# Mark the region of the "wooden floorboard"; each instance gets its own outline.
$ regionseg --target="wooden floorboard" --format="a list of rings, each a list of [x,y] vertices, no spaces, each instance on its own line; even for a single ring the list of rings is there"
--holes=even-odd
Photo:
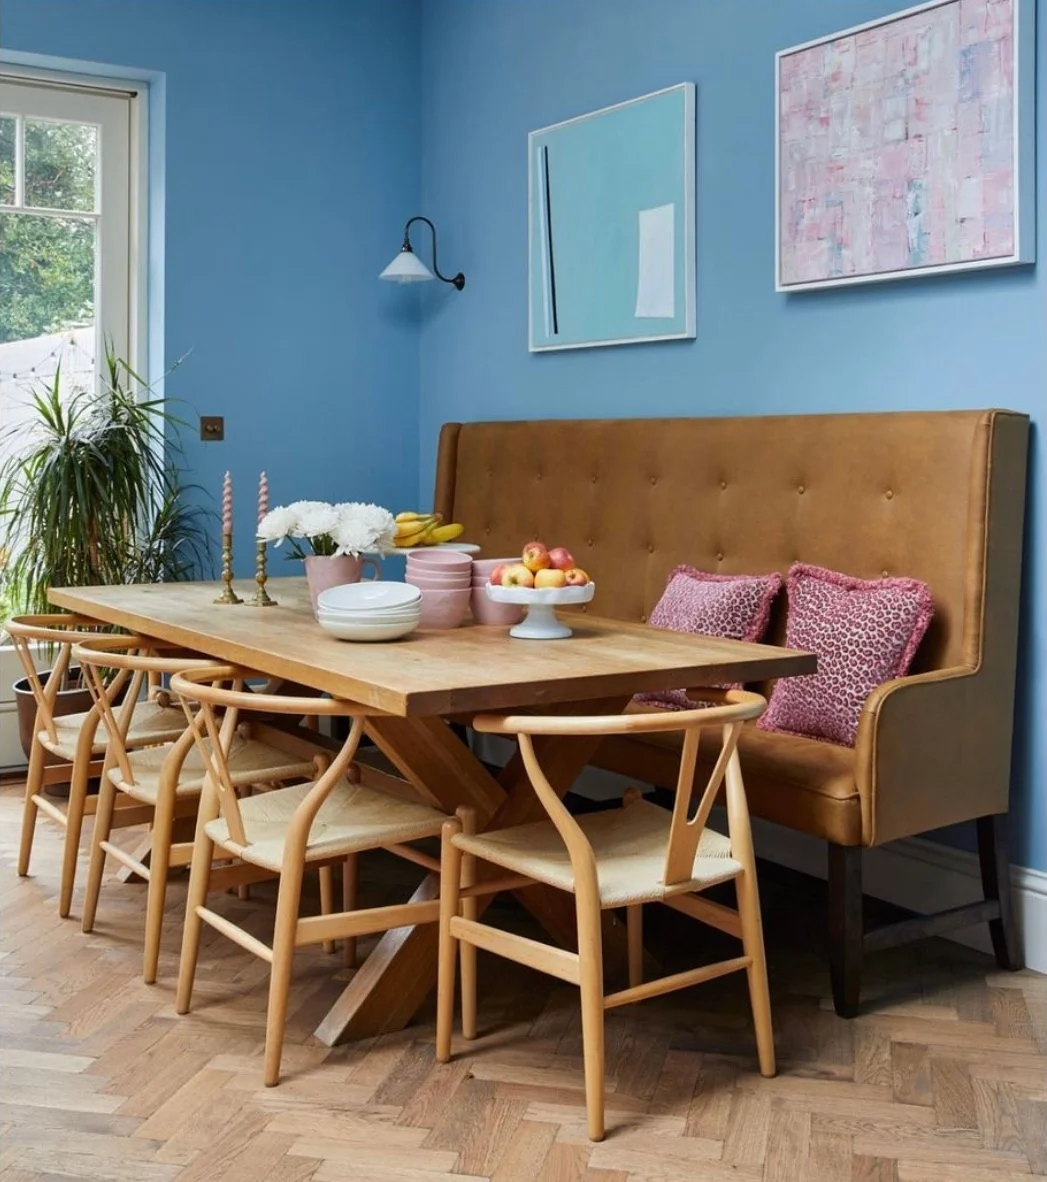
[[[307,949],[297,958],[281,1086],[261,1087],[267,967],[211,931],[205,931],[193,1014],[179,1019],[173,1004],[185,876],[172,881],[157,985],[139,981],[145,887],[106,879],[93,935],[79,932],[80,893],[69,921],[56,918],[60,842],[56,828],[41,818],[30,878],[18,880],[14,871],[21,803],[19,785],[5,785],[0,792],[0,1171],[5,1182],[90,1178],[134,1182],[441,1182],[802,1182],[1033,1182],[1047,1178],[1047,977],[999,972],[988,956],[937,939],[870,958],[864,1014],[848,1023],[832,1013],[826,969],[824,885],[767,866],[762,881],[779,1069],[773,1081],[758,1076],[743,978],[729,978],[607,1015],[607,1140],[594,1147],[586,1137],[579,1014],[572,988],[481,954],[480,1037],[445,1066],[433,1059],[432,1003],[402,1032],[328,1049],[311,1034],[350,976],[338,957]],[[666,911],[648,917],[648,952],[666,973],[714,959],[732,947],[729,939]],[[393,902],[411,890],[413,871],[380,856],[364,865],[364,902]],[[247,901],[220,895],[214,905],[264,939],[273,916],[273,890],[261,885]],[[532,936],[532,921],[510,900],[490,914]],[[130,846],[141,834],[127,829],[119,838]]]

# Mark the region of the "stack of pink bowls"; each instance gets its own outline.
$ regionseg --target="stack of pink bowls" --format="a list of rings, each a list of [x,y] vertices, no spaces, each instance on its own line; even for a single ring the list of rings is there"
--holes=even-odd
[[[524,616],[525,608],[519,605],[506,603],[496,603],[488,597],[485,587],[493,570],[500,565],[508,565],[519,561],[518,557],[474,560],[472,564],[472,614],[476,624],[501,625],[514,625],[520,622]]]
[[[410,550],[407,555],[406,582],[417,587],[421,593],[421,611],[420,628],[448,629],[457,627],[463,620],[469,607],[472,593],[472,560],[468,554],[439,550]]]

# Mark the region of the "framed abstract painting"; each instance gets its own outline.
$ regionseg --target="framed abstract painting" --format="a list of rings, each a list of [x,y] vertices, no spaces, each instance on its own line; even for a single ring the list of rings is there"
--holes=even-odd
[[[528,141],[529,175],[529,347],[532,352],[691,338],[695,337],[695,85],[683,83],[529,133]]]
[[[1035,257],[1035,29],[1035,0],[936,0],[776,54],[776,289],[782,292],[1032,262]]]

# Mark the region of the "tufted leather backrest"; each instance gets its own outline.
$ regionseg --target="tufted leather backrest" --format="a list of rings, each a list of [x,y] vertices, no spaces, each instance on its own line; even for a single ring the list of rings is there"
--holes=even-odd
[[[466,525],[466,537],[481,543],[486,556],[511,555],[532,538],[567,546],[599,585],[593,612],[622,619],[644,620],[663,591],[668,573],[681,562],[724,574],[786,572],[794,561],[814,563],[867,579],[888,575],[923,578],[933,589],[937,614],[916,662],[916,670],[979,662],[982,637],[981,612],[988,513],[986,495],[995,417],[1008,412],[961,411],[771,417],[446,423],[441,434],[435,508]],[[782,638],[785,604],[779,602],[769,638]],[[1003,433],[1026,446],[1024,429]]]

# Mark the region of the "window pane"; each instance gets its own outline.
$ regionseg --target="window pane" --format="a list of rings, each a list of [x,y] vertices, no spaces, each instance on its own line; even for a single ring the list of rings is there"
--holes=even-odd
[[[0,343],[23,340],[94,323],[95,227],[92,221],[0,212]]]
[[[0,205],[13,205],[15,196],[15,140],[17,124],[14,116],[1,116],[0,121]]]
[[[97,144],[97,129],[94,125],[25,119],[25,205],[41,208],[62,210],[91,211],[95,210],[95,183]]]

